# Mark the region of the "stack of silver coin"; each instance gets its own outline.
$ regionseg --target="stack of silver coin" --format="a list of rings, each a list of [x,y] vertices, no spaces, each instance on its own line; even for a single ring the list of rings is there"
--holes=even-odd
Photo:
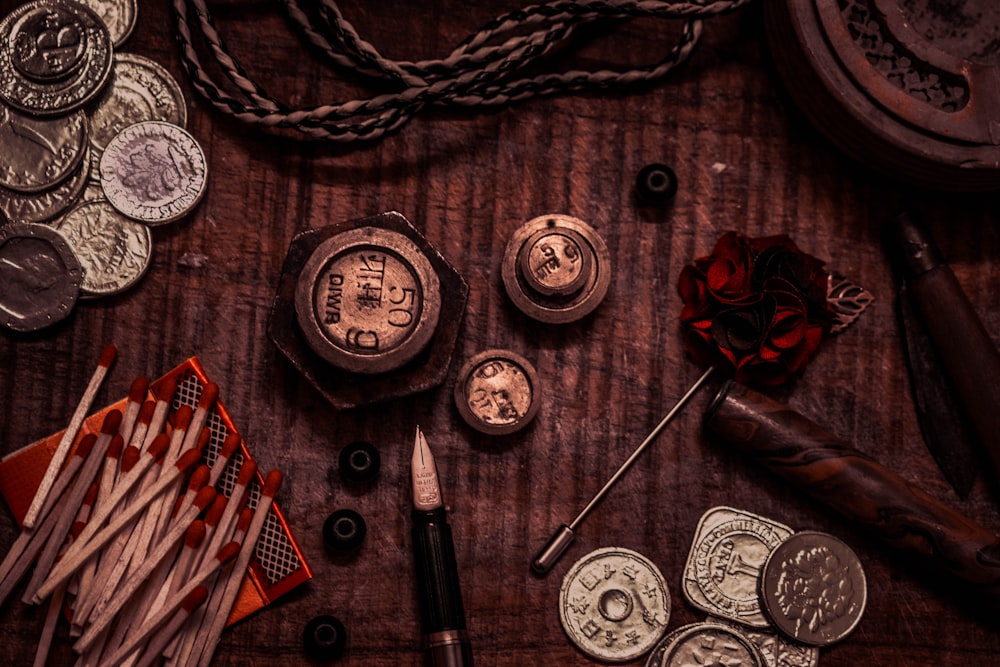
[[[207,173],[205,155],[186,129],[186,102],[178,82],[161,66],[148,58],[119,51],[133,29],[137,13],[136,0],[33,0],[22,5],[0,20],[0,169],[0,325],[19,331],[35,331],[63,319],[73,308],[78,298],[94,298],[121,293],[144,276],[152,256],[151,227],[176,221],[191,211],[204,195]]]
[[[739,664],[760,667],[817,667],[820,648],[842,640],[859,624],[866,604],[867,589],[864,571],[856,554],[840,540],[828,534],[811,531],[795,532],[789,527],[756,514],[727,507],[710,508],[699,522],[686,565],[681,588],[688,603],[708,614],[706,621],[679,628],[662,639],[647,659],[647,667],[671,667],[684,664]],[[691,662],[692,652],[718,651],[718,662],[705,663]]]

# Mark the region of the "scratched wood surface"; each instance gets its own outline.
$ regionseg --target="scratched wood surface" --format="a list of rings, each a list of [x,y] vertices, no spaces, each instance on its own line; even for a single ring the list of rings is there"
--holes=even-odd
[[[840,156],[789,106],[769,65],[759,6],[706,23],[704,40],[689,64],[660,84],[612,94],[555,96],[479,114],[427,110],[384,141],[344,149],[259,135],[210,110],[182,77],[167,1],[142,2],[137,30],[124,49],[153,57],[175,74],[188,93],[189,129],[206,150],[211,173],[208,195],[190,219],[154,232],[154,262],[140,285],[119,297],[80,303],[68,321],[29,336],[0,332],[0,455],[62,428],[82,394],[103,344],[116,343],[120,356],[97,404],[122,398],[135,375],[159,376],[193,354],[200,359],[262,468],[285,472],[279,502],[316,575],[311,582],[225,633],[213,664],[269,666],[311,663],[302,655],[301,629],[317,613],[334,613],[349,629],[348,650],[339,664],[356,666],[423,665],[409,536],[408,465],[414,425],[420,424],[438,458],[451,518],[477,666],[596,665],[571,645],[558,622],[559,583],[576,559],[601,546],[636,549],[656,562],[671,586],[671,628],[705,618],[681,596],[681,576],[698,520],[708,508],[725,505],[758,513],[797,528],[827,531],[847,541],[862,558],[868,578],[868,610],[853,636],[821,652],[820,665],[986,665],[1000,649],[999,629],[966,600],[818,505],[701,436],[700,419],[711,391],[701,392],[582,526],[573,546],[547,578],[530,575],[529,559],[559,523],[569,521],[702,370],[683,354],[677,334],[676,276],[687,261],[708,253],[720,232],[733,229],[753,235],[783,233],[871,291],[878,300],[855,326],[828,341],[801,379],[774,394],[992,530],[1000,530],[997,502],[982,479],[963,502],[949,489],[919,438],[893,306],[893,280],[879,246],[878,225],[905,205],[923,215],[990,332],[1000,332],[1000,237],[995,199],[918,191],[874,174]],[[440,388],[378,406],[336,413],[277,352],[265,334],[269,310],[288,244],[301,231],[389,210],[401,211],[465,278],[471,289],[451,370]],[[587,220],[607,241],[614,269],[609,295],[593,315],[572,325],[542,326],[519,314],[504,294],[498,269],[506,241],[524,221],[547,212],[563,212]],[[227,42],[272,95],[299,103],[340,101],[359,92],[304,48],[275,1],[230,0],[210,3]],[[450,398],[457,364],[486,347],[508,347],[534,362],[543,388],[540,412],[531,428],[506,438],[485,437],[464,426]],[[441,56],[468,33],[515,2],[386,2],[342,4],[363,35],[395,58]],[[674,28],[643,20],[587,44],[579,57],[589,64],[643,62],[665,50]],[[29,665],[44,613],[15,601],[0,608],[0,662]],[[354,559],[333,559],[322,550],[321,527],[327,514],[340,507],[356,508],[368,520],[368,539]],[[335,469],[339,449],[357,438],[375,443],[384,458],[375,486],[361,491],[343,486]],[[667,209],[640,207],[632,196],[635,172],[654,160],[671,164],[679,174],[680,191]],[[67,630],[60,627],[50,664],[73,664]],[[0,514],[0,552],[16,539],[15,522]]]

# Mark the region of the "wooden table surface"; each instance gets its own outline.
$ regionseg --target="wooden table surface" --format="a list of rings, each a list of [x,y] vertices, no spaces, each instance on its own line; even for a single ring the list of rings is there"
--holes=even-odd
[[[705,618],[681,594],[681,577],[697,523],[706,510],[721,505],[744,509],[801,529],[829,531],[859,553],[868,579],[867,611],[854,634],[820,653],[820,665],[988,665],[1000,648],[998,628],[943,581],[922,576],[908,560],[702,434],[700,420],[712,392],[702,390],[581,527],[575,543],[547,577],[532,576],[528,562],[557,526],[575,515],[702,370],[684,354],[678,333],[677,274],[728,229],[755,235],[789,233],[799,245],[868,289],[877,300],[853,327],[827,341],[802,377],[772,393],[932,494],[993,530],[1000,530],[997,500],[982,478],[964,501],[945,482],[919,436],[894,309],[894,282],[879,245],[879,226],[905,206],[922,214],[987,328],[1000,340],[1000,218],[994,197],[940,194],[884,179],[844,157],[790,106],[769,64],[759,5],[707,22],[703,41],[688,64],[657,84],[616,93],[559,95],[474,114],[426,109],[399,131],[378,142],[342,148],[260,134],[210,109],[192,90],[180,66],[168,2],[142,2],[137,30],[123,49],[157,59],[177,77],[188,95],[189,129],[206,151],[211,174],[207,196],[190,218],[153,231],[154,257],[147,276],[121,296],[81,302],[65,322],[33,334],[0,333],[0,455],[65,427],[105,343],[117,344],[120,357],[95,404],[119,400],[135,376],[158,377],[190,356],[198,356],[262,469],[278,468],[286,477],[277,499],[314,572],[313,580],[225,633],[213,665],[311,665],[302,652],[301,629],[317,613],[334,613],[349,629],[344,665],[423,665],[410,538],[409,461],[415,424],[423,429],[437,457],[455,538],[469,628],[479,666],[595,665],[571,644],[560,625],[558,603],[561,579],[577,559],[599,547],[622,546],[646,554],[663,571],[671,590],[670,629]],[[441,387],[384,404],[337,412],[281,356],[266,334],[269,311],[288,245],[299,232],[390,210],[402,212],[468,282],[470,292],[452,364]],[[614,269],[608,297],[589,318],[567,325],[536,324],[514,308],[500,284],[500,262],[507,239],[527,220],[552,211],[580,217],[605,237]],[[342,101],[358,92],[303,46],[277,2],[230,0],[210,3],[226,42],[274,96],[301,104]],[[490,346],[513,349],[535,364],[542,387],[541,410],[530,428],[502,438],[481,435],[463,424],[451,396],[460,361]],[[395,59],[439,56],[487,20],[519,3],[485,1],[342,3],[361,34]],[[578,55],[589,65],[660,57],[674,28],[646,20],[617,28]],[[0,609],[0,662],[20,666],[31,661],[44,611],[13,600]],[[366,517],[369,536],[355,559],[333,559],[323,551],[321,528],[328,513],[345,506]],[[336,456],[344,444],[368,440],[382,452],[382,475],[369,491],[348,489],[337,475]],[[681,182],[675,201],[663,210],[637,205],[634,175],[651,161],[672,164]],[[61,626],[49,664],[72,665],[71,641]],[[0,553],[14,541],[18,530],[10,513],[0,514]]]

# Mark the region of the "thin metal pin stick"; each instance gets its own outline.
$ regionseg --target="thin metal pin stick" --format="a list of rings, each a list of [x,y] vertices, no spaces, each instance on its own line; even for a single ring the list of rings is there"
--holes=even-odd
[[[680,397],[672,408],[637,447],[588,503],[569,524],[564,524],[557,530],[546,544],[536,555],[531,567],[538,574],[546,574],[558,560],[571,543],[576,529],[644,451],[706,381],[715,370],[715,366],[710,366],[694,383],[684,395]]]

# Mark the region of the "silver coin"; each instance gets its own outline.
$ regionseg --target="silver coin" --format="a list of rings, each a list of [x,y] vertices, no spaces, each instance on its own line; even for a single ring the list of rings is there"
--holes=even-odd
[[[194,138],[182,128],[162,121],[145,121],[125,128],[108,143],[100,162],[100,177],[102,187],[109,202],[126,216],[151,225],[165,224],[179,219],[187,214],[199,203],[206,190],[207,168],[204,154]]]
[[[685,567],[682,590],[688,601],[695,607],[712,615],[730,619],[754,627],[765,627],[769,625],[762,612],[758,591],[758,583],[761,569],[769,553],[793,533],[791,528],[758,515],[727,507],[717,507],[707,511],[699,523]]]
[[[63,236],[51,227],[35,223],[10,223],[0,229],[0,324],[16,331],[27,332],[41,329],[64,319],[72,310],[77,300],[82,273],[81,265]]]
[[[131,34],[135,26],[138,12],[136,0],[76,0],[93,10],[107,27],[111,37],[114,47],[121,47]]]
[[[116,52],[111,78],[101,95],[89,109],[91,154],[95,172],[99,172],[99,161],[104,149],[110,141],[126,127],[143,121],[158,120],[182,127],[187,123],[186,101],[180,86],[171,74],[157,63],[143,56]]]
[[[670,599],[667,585],[661,573],[651,561],[636,552],[621,547],[609,547],[596,550],[577,561],[565,576],[560,591],[560,620],[567,635],[578,648],[590,657],[610,662],[624,662],[637,658],[650,650],[665,632],[670,614]]]
[[[32,0],[15,9],[0,22],[0,96],[10,105],[19,110],[39,115],[61,115],[80,107],[94,98],[105,83],[110,73],[112,60],[112,43],[107,27],[92,10],[72,0]]]
[[[771,628],[766,630],[739,625],[728,619],[720,619],[710,616],[705,622],[734,626],[754,644],[759,650],[767,667],[818,667],[819,651],[817,647],[804,645],[783,637]]]
[[[844,542],[828,534],[812,531],[801,531],[790,537],[771,553],[764,566],[760,584],[764,608],[777,630],[794,640],[813,646],[825,646],[841,640],[854,630],[863,615],[867,599],[866,579],[862,565],[856,554]]]
[[[82,297],[106,296],[123,292],[140,280],[150,265],[152,253],[152,236],[149,227],[125,217],[107,203],[102,201],[83,202],[52,224],[67,240],[83,267],[83,275],[80,287]]]
[[[731,626],[709,623],[695,623],[676,629],[659,642],[647,660],[646,667],[687,667],[695,665],[737,667],[764,667],[764,659],[755,645],[739,630]]]
[[[5,188],[0,188],[0,209],[11,221],[26,222],[42,222],[52,219],[67,210],[79,200],[88,182],[89,168],[89,160],[86,155],[71,175],[55,186],[46,190],[30,193],[19,192]]]
[[[81,164],[87,143],[88,127],[85,114],[81,111],[57,118],[37,118],[20,113],[0,103],[0,146],[4,147],[0,161],[0,186],[21,192],[37,192],[51,188],[66,178]]]

